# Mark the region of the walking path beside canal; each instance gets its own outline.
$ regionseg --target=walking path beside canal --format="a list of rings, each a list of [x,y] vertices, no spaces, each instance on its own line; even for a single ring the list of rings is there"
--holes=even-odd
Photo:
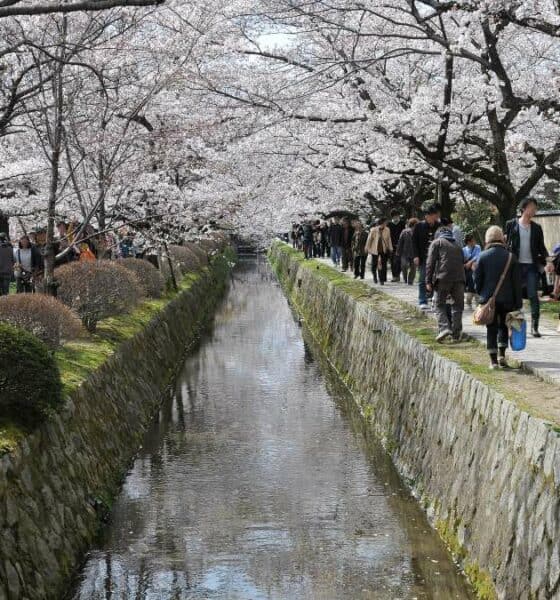
[[[560,385],[560,334],[556,332],[554,327],[542,319],[539,328],[543,337],[539,339],[532,338],[528,333],[527,346],[523,352],[510,353],[523,367],[548,382]],[[418,303],[418,285],[411,286],[401,283],[393,283],[389,282],[382,286],[373,283],[371,272],[368,264],[365,283],[383,293],[387,294],[416,307]],[[466,308],[463,319],[464,332],[481,342],[482,344],[486,344],[486,328],[474,325],[472,321],[472,310]],[[325,264],[333,267],[331,259],[316,259]],[[353,280],[353,271],[341,272]],[[431,310],[426,312],[435,319],[435,315]],[[340,267],[335,269],[340,272]]]

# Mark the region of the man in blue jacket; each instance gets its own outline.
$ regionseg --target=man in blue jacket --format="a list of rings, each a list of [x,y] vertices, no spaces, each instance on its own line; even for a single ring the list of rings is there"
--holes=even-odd
[[[533,220],[538,208],[538,202],[533,198],[526,198],[521,202],[520,207],[521,214],[519,218],[510,220],[506,225],[505,231],[508,249],[516,256],[520,265],[521,279],[531,305],[532,329],[532,335],[537,338],[541,337],[539,330],[540,306],[538,291],[539,274],[544,271],[547,262],[548,252],[545,245],[542,227]]]

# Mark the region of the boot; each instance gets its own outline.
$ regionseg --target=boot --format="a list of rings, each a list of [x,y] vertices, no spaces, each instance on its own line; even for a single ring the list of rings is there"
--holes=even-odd
[[[532,321],[532,336],[535,338],[540,338],[542,337],[539,331],[538,330],[539,326],[539,322],[538,318],[533,318]]]

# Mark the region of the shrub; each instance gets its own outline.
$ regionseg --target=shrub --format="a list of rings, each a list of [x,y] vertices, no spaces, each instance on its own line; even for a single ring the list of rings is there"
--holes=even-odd
[[[47,345],[50,349],[55,350],[65,341],[78,337],[81,331],[81,324],[76,314],[61,302],[55,298],[41,294],[20,294],[0,297],[0,320],[25,330],[34,335]]]
[[[146,260],[133,258],[123,258],[116,262],[135,274],[144,287],[148,296],[154,298],[160,298],[165,284],[164,278],[155,266]]]
[[[63,401],[62,388],[58,367],[54,358],[44,343],[28,332],[5,323],[0,323],[0,403],[0,418],[7,419],[26,426],[33,426],[44,419],[48,414],[61,406]]]
[[[197,254],[190,248],[186,246],[169,246],[169,253],[174,267],[178,270],[181,275],[198,271],[201,269],[203,263]]]
[[[188,248],[199,259],[200,263],[203,267],[208,265],[208,255],[205,249],[201,248],[197,243],[191,242],[185,242],[184,247]]]
[[[104,318],[127,312],[134,307],[145,293],[136,275],[130,270],[114,262],[106,260],[91,262],[73,262],[62,266],[55,271],[55,276],[59,283],[58,296],[63,303],[76,311],[80,317],[85,327],[91,332],[95,331],[98,321]]]
[[[211,238],[205,238],[198,240],[198,245],[209,255],[213,255],[221,251],[221,245],[219,241],[215,239]]]

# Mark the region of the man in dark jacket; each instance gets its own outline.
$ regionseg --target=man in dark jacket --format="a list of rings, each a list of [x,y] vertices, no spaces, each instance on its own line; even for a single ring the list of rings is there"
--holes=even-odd
[[[508,222],[505,231],[508,249],[517,257],[520,266],[521,280],[531,304],[532,328],[532,335],[537,338],[541,337],[539,331],[540,305],[538,293],[538,284],[541,272],[545,270],[548,254],[544,241],[544,235],[541,226],[532,220],[538,209],[537,201],[532,198],[526,198],[520,205],[521,216]]]
[[[436,232],[439,226],[440,212],[438,206],[432,205],[428,209],[424,220],[419,222],[414,228],[412,237],[414,253],[414,264],[418,267],[419,277],[419,306],[423,309],[428,309],[428,298],[426,286],[426,263],[429,247],[433,240]]]
[[[400,215],[399,210],[393,210],[391,213],[391,219],[387,225],[389,229],[393,248],[396,249],[398,245],[399,239],[402,232],[405,228],[405,224]],[[401,262],[399,256],[394,252],[391,258],[391,264],[392,282],[400,282],[401,266]]]
[[[313,229],[312,225],[310,221],[305,221],[303,225],[303,247],[305,259],[309,259],[313,257]]]
[[[352,243],[354,232],[354,230],[348,218],[344,218],[342,225],[342,270],[344,271],[348,270],[349,267],[353,266]]]
[[[428,291],[435,290],[435,306],[438,324],[438,333],[436,340],[440,342],[452,335],[455,340],[460,340],[462,335],[462,317],[464,308],[465,275],[462,248],[456,243],[451,227],[441,227],[436,234],[436,238],[430,246],[426,263],[426,287]],[[449,300],[451,304],[451,322],[450,322],[447,304]]]
[[[9,294],[9,289],[14,269],[14,261],[13,248],[8,239],[6,233],[0,232],[0,296]]]
[[[333,217],[332,222],[330,228],[330,237],[331,257],[333,262],[335,266],[338,266],[341,258],[342,250],[342,227],[336,217]]]

